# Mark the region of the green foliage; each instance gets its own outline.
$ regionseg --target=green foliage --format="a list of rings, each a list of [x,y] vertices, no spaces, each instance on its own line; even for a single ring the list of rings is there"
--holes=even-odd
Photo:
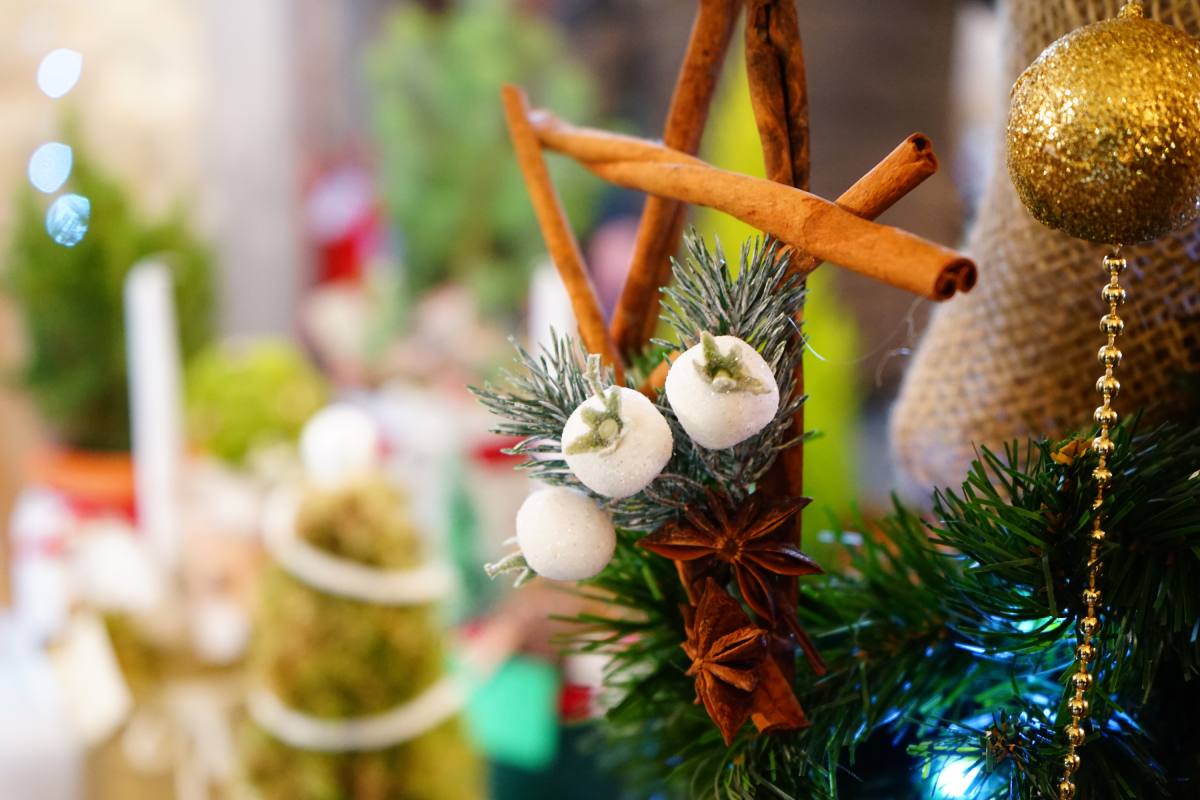
[[[76,146],[70,188],[91,200],[90,228],[80,244],[68,248],[54,242],[44,229],[44,201],[26,184],[16,202],[17,211],[4,279],[23,314],[28,354],[21,376],[44,416],[67,445],[88,449],[121,450],[129,448],[130,438],[123,300],[123,282],[131,267],[147,256],[162,254],[172,271],[181,349],[186,360],[210,338],[213,299],[209,253],[192,234],[181,211],[161,221],[148,222],[136,210],[120,184],[97,168]]]
[[[306,421],[326,403],[329,390],[323,378],[294,345],[285,341],[268,339],[248,342],[224,342],[208,347],[194,358],[188,368],[186,385],[189,436],[193,444],[232,465],[243,465],[255,447],[296,441]]]
[[[334,719],[363,716],[386,711],[418,695],[441,677],[446,666],[436,609],[431,606],[379,606],[330,595],[306,586],[278,567],[272,567],[263,582],[260,632],[251,651],[251,671],[288,706],[318,717]],[[252,725],[243,733],[246,770],[264,797],[274,800],[340,800],[346,798],[437,800],[469,800],[480,796],[479,765],[468,747],[460,723],[453,719],[415,740],[377,751],[337,754],[301,752]],[[403,501],[392,488],[380,481],[366,481],[331,493],[315,492],[305,498],[296,520],[299,537],[330,554],[374,567],[396,569],[414,567],[423,560],[419,538],[405,514]]]
[[[1062,769],[1063,691],[1079,618],[1093,489],[1086,445],[1035,441],[997,453],[984,450],[960,489],[937,492],[929,519],[901,507],[862,534],[843,534],[848,562],[800,583],[799,619],[830,666],[819,678],[797,657],[795,689],[813,724],[801,732],[759,735],[748,725],[727,748],[696,698],[681,644],[685,635],[680,607],[687,602],[673,563],[634,546],[640,535],[672,517],[706,484],[743,498],[782,445],[778,423],[744,448],[713,454],[688,447],[662,396],[658,402],[677,436],[676,452],[663,475],[639,496],[605,503],[622,529],[613,562],[581,590],[611,612],[583,614],[574,647],[611,656],[606,686],[612,698],[601,754],[645,786],[682,798],[934,797],[938,772],[950,761],[980,768],[967,797],[1029,799],[1051,796]],[[1129,421],[1114,433],[1113,486],[1107,497],[1102,620],[1091,709],[1093,728],[1081,753],[1080,796],[1096,800],[1195,796],[1200,776],[1200,732],[1193,720],[1200,690],[1200,428],[1165,427],[1143,432]],[[776,292],[782,261],[771,247],[746,250],[736,278],[721,258],[692,241],[692,260],[677,267],[663,316],[678,338],[656,343],[665,350],[685,348],[703,331],[740,334],[765,354],[777,374],[799,354],[801,337],[789,322],[804,294],[788,282]],[[483,402],[505,419],[500,430],[527,438],[515,450],[533,457],[527,465],[538,479],[578,487],[558,456],[558,436],[569,412],[589,394],[577,347],[561,340],[540,359],[521,352],[522,373],[508,376],[508,389],[479,392]],[[912,758],[881,767],[875,755],[907,748]],[[787,386],[785,407],[800,401]]]
[[[714,451],[699,447],[686,435],[661,391],[656,403],[671,427],[675,445],[674,454],[661,475],[641,493],[621,500],[600,497],[579,483],[562,459],[561,432],[573,409],[595,394],[586,372],[586,356],[572,339],[555,337],[553,346],[538,358],[518,347],[518,370],[502,373],[500,386],[487,385],[474,393],[501,420],[495,430],[505,435],[524,437],[512,452],[529,457],[523,466],[537,479],[589,493],[611,511],[617,524],[629,530],[650,531],[677,515],[685,504],[702,496],[706,485],[714,485],[731,497],[742,498],[770,467],[779,452],[794,443],[790,419],[805,398],[797,394],[793,376],[803,336],[792,320],[804,302],[804,291],[787,273],[787,257],[774,242],[755,242],[743,248],[736,276],[719,249],[710,252],[699,238],[688,236],[689,260],[674,263],[674,281],[665,293],[669,305],[664,317],[676,338],[655,341],[661,357],[670,352],[682,352],[700,341],[701,332],[736,335],[761,352],[776,376],[780,391],[780,410],[773,422],[754,436],[728,450]],[[628,386],[635,387],[644,376],[635,368],[627,371]],[[602,377],[606,385],[614,380],[610,369]]]
[[[677,607],[684,601],[671,564],[634,548],[631,534],[610,567],[590,584],[596,598],[625,607],[626,614],[582,617],[588,635],[578,646],[615,654],[608,682],[620,700],[609,713],[608,755],[653,782],[667,780],[680,797],[835,797],[853,793],[859,778],[884,786],[889,797],[927,797],[946,759],[961,759],[980,770],[968,798],[1052,798],[1065,748],[1059,732],[1068,717],[1059,703],[1082,605],[1078,600],[1092,495],[1089,459],[1056,458],[1062,445],[1036,442],[998,454],[984,451],[961,490],[938,493],[931,523],[900,507],[852,551],[847,569],[801,583],[801,618],[832,670],[818,679],[797,662],[797,692],[813,726],[797,734],[758,736],[746,729],[728,750],[705,715],[690,705],[692,691],[678,644],[684,634]],[[1200,742],[1191,715],[1200,702],[1196,605],[1200,585],[1200,429],[1161,428],[1137,434],[1127,425],[1118,431],[1104,585],[1106,604],[1099,644],[1099,683],[1090,700],[1096,727],[1083,749],[1080,792],[1088,798],[1192,797],[1200,777]],[[914,785],[912,769],[881,776],[857,759],[865,742],[882,736],[908,742],[926,776],[925,789]]]
[[[486,311],[511,313],[523,300],[527,278],[544,249],[509,142],[499,104],[499,84],[512,81],[526,88],[536,103],[553,109],[567,118],[586,120],[593,116],[595,89],[557,30],[538,17],[517,9],[511,0],[461,0],[448,13],[433,13],[417,3],[400,4],[367,58],[373,94],[375,132],[382,159],[383,192],[400,238],[409,299],[446,279],[469,284]],[[554,158],[549,168],[568,214],[576,226],[586,229],[601,185],[576,166]]]

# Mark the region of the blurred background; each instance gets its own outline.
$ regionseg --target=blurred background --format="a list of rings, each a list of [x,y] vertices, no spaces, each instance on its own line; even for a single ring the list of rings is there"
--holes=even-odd
[[[573,325],[567,300],[547,259],[504,129],[496,89],[510,80],[568,120],[657,138],[695,10],[693,0],[205,0],[3,0],[0,71],[5,123],[0,134],[0,360],[0,695],[0,796],[16,798],[401,797],[405,798],[624,796],[586,744],[603,663],[558,655],[546,614],[574,601],[541,585],[515,594],[483,577],[479,565],[500,555],[528,486],[468,391],[511,362],[510,336],[529,347]],[[988,177],[1004,98],[996,9],[980,0],[798,1],[811,102],[813,192],[834,198],[913,131],[931,136],[943,169],[881,220],[955,246]],[[886,507],[897,486],[886,437],[887,411],[931,304],[828,266],[810,281],[807,424],[822,435],[806,449],[806,548],[830,564],[838,560],[833,522],[854,527]],[[554,175],[607,310],[617,301],[643,200],[553,158]],[[449,675],[472,687],[464,710],[428,711],[413,730],[366,754],[312,747],[324,729],[278,714],[271,697],[320,719],[358,719],[400,708]],[[720,166],[761,175],[759,148],[736,43],[707,130],[701,155]],[[422,586],[417,604],[370,598],[313,550]],[[692,223],[734,252],[749,231],[709,213],[693,213]]]

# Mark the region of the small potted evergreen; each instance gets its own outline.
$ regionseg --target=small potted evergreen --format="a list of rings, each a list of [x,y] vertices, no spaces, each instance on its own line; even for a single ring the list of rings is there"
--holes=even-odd
[[[142,259],[159,253],[172,270],[181,348],[185,360],[208,340],[213,299],[209,252],[193,235],[180,210],[156,222],[145,219],[136,209],[122,186],[80,153],[77,146],[69,189],[90,201],[90,228],[80,242],[68,248],[52,239],[44,226],[45,200],[26,184],[18,197],[12,236],[3,273],[4,288],[15,299],[23,318],[25,359],[17,377],[30,393],[49,430],[49,443],[37,460],[36,477],[85,507],[132,510],[133,493],[123,296],[124,280],[130,269]]]

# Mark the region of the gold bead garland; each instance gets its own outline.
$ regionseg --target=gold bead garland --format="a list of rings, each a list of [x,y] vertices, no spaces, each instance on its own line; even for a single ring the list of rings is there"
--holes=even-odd
[[[1108,464],[1115,448],[1110,433],[1119,416],[1110,403],[1119,391],[1120,385],[1114,374],[1115,367],[1120,363],[1122,355],[1115,343],[1124,329],[1124,323],[1117,310],[1126,298],[1126,292],[1119,282],[1119,277],[1126,267],[1126,260],[1115,252],[1104,257],[1103,263],[1110,279],[1100,294],[1110,310],[1100,320],[1100,330],[1107,335],[1107,342],[1098,350],[1097,358],[1106,370],[1095,384],[1104,401],[1095,411],[1094,420],[1099,426],[1099,434],[1091,441],[1091,450],[1098,456],[1098,462],[1092,473],[1096,486],[1087,564],[1088,586],[1081,594],[1087,611],[1078,623],[1079,641],[1075,652],[1077,668],[1070,680],[1072,694],[1066,704],[1072,720],[1065,730],[1068,748],[1063,760],[1064,774],[1059,786],[1059,800],[1073,800],[1077,789],[1072,778],[1080,766],[1081,760],[1077,750],[1087,736],[1083,723],[1089,712],[1087,694],[1095,682],[1090,666],[1096,652],[1092,640],[1100,630],[1098,611],[1101,595],[1098,583],[1100,568],[1100,547],[1106,535],[1102,510],[1106,490],[1114,478]]]
[[[1117,18],[1085,25],[1056,40],[1019,76],[1012,90],[1006,140],[1006,161],[1017,195],[1035,219],[1078,238],[1113,245],[1151,240],[1200,218],[1200,41],[1173,27],[1147,19],[1142,2],[1125,2]],[[1125,327],[1117,310],[1127,296],[1118,279],[1127,264],[1115,248],[1103,261],[1110,279],[1101,292],[1108,311],[1099,322],[1107,341],[1096,354],[1105,371],[1095,384],[1104,401],[1093,414],[1099,431],[1089,446],[1098,461],[1091,473],[1096,486],[1086,568],[1087,586],[1081,594],[1086,611],[1078,622],[1078,639],[1064,704],[1071,718],[1064,731],[1067,746],[1058,793],[1060,800],[1073,800],[1076,795],[1075,774],[1082,764],[1078,750],[1086,738],[1085,722],[1089,715],[1088,694],[1096,683],[1093,663],[1098,654],[1093,640],[1100,632],[1100,550],[1105,537],[1104,500],[1114,478],[1110,465],[1115,447],[1110,435],[1119,417],[1111,405],[1121,386],[1114,373],[1122,355],[1116,344]]]

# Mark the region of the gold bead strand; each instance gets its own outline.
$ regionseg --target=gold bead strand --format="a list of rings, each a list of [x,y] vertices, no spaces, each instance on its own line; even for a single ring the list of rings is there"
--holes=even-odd
[[[1087,736],[1083,723],[1089,712],[1087,694],[1095,683],[1091,665],[1096,653],[1092,640],[1098,634],[1100,626],[1098,611],[1101,595],[1098,583],[1100,568],[1100,546],[1106,536],[1102,508],[1106,490],[1111,484],[1113,475],[1108,465],[1115,448],[1109,434],[1119,418],[1111,403],[1121,387],[1113,372],[1123,356],[1115,343],[1125,328],[1117,308],[1126,300],[1126,292],[1119,282],[1119,277],[1126,267],[1126,261],[1115,252],[1104,257],[1104,266],[1110,277],[1102,292],[1102,297],[1110,309],[1101,319],[1100,329],[1108,338],[1096,356],[1106,370],[1095,385],[1104,402],[1094,411],[1094,420],[1099,426],[1099,432],[1090,445],[1097,458],[1097,464],[1092,473],[1096,485],[1087,567],[1088,585],[1081,595],[1087,611],[1078,623],[1079,641],[1075,651],[1077,668],[1070,681],[1072,694],[1067,705],[1072,720],[1065,730],[1068,749],[1063,761],[1064,773],[1059,786],[1059,800],[1074,800],[1076,787],[1072,779],[1080,764],[1079,747]]]

